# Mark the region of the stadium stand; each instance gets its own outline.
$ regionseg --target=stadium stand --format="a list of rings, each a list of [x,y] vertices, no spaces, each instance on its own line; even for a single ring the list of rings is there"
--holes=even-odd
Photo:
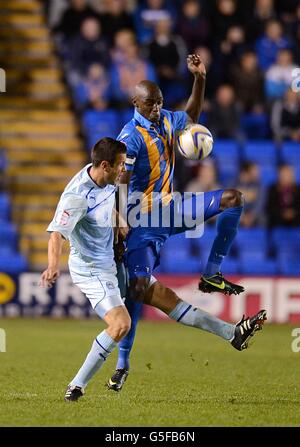
[[[9,1],[2,0],[0,4],[1,8],[0,21],[0,64],[6,71],[7,86],[5,95],[1,95],[0,126],[1,146],[5,152],[7,184],[11,200],[12,217],[15,224],[1,224],[1,263],[0,270],[15,273],[28,268],[39,270],[47,264],[47,235],[45,231],[58,198],[67,181],[85,162],[86,156],[82,149],[82,142],[78,136],[79,128],[74,114],[70,109],[70,100],[68,90],[63,80],[63,76],[50,33],[45,20],[42,4],[38,0],[21,1],[17,0]],[[11,240],[15,248],[18,240],[23,255],[19,259],[4,245],[4,241]],[[66,265],[67,255],[63,257]],[[16,239],[16,230],[20,235]]]
[[[213,156],[216,160],[219,174],[219,178],[220,182],[223,186],[231,186],[235,184],[237,180],[239,172],[240,162],[240,153],[239,146],[237,142],[233,140],[222,140],[218,139],[214,144],[213,152]]]

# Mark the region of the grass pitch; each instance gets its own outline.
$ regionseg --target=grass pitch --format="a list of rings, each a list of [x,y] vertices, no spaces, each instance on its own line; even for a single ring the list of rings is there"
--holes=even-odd
[[[103,323],[93,320],[87,321],[35,319],[22,319],[12,320],[0,319],[0,327],[6,330],[7,344],[7,353],[0,353],[0,426],[95,426],[114,427],[129,426],[172,427],[191,426],[300,426],[300,395],[299,368],[300,354],[291,351],[292,326],[267,325],[255,336],[253,346],[244,352],[238,352],[223,340],[198,330],[171,323],[158,323],[140,322],[131,363],[131,372],[122,392],[116,393],[105,388],[105,383],[114,369],[117,352],[112,354],[103,367],[92,380],[86,390],[86,396],[76,403],[65,403],[63,397],[67,383],[76,373],[90,348],[92,340],[104,327]]]

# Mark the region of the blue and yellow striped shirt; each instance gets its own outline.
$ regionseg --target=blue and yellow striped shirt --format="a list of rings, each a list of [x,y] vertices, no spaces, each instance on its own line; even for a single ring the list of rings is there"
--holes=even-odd
[[[172,112],[162,109],[161,114],[160,123],[157,125],[148,120],[135,110],[133,119],[126,124],[119,135],[117,139],[122,141],[127,145],[126,169],[132,172],[129,188],[129,194],[140,192],[144,194],[142,211],[151,211],[153,203],[153,193],[160,193],[160,200],[163,205],[167,205],[172,199],[175,156],[174,150],[175,132],[182,130],[186,127],[188,116],[186,112]]]

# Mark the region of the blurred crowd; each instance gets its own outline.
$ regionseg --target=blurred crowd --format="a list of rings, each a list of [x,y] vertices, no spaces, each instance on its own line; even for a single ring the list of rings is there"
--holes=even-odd
[[[48,21],[53,33],[77,111],[81,116],[88,147],[92,146],[98,138],[107,135],[116,137],[125,122],[132,118],[131,96],[135,85],[142,79],[149,79],[159,83],[165,99],[164,107],[174,110],[183,108],[190,93],[193,80],[186,67],[186,55],[198,52],[206,66],[207,79],[204,109],[199,121],[208,127],[216,139],[238,141],[241,145],[250,140],[272,140],[277,144],[288,141],[300,143],[300,0],[147,0],[141,1],[127,0],[51,0],[46,3]],[[300,226],[300,195],[299,178],[293,167],[286,164],[279,166],[276,181],[268,184],[262,183],[259,165],[241,158],[238,174],[233,183],[245,193],[246,206],[242,221],[243,225],[249,227],[257,225],[280,226]],[[204,191],[221,187],[216,164],[209,159],[200,165],[181,161],[175,178],[177,190]]]
[[[272,184],[267,185],[261,181],[259,166],[252,162],[246,161],[242,163],[237,181],[235,185],[243,194],[245,199],[245,204],[241,220],[241,225],[248,228],[259,226],[265,226],[269,228],[278,227],[300,227],[300,187],[296,180],[294,167],[285,163],[278,167],[278,180]],[[186,184],[185,191],[191,192],[216,190],[222,187],[218,180],[216,165],[213,160],[206,159],[195,170],[196,174],[194,178]],[[213,219],[208,222],[213,224]]]
[[[297,92],[300,88],[300,0],[176,0],[148,0],[135,2],[123,0],[80,0],[60,1],[59,11],[54,12],[59,2],[52,0],[49,4],[48,17],[67,71],[69,80],[76,102],[81,110],[91,109],[100,110],[123,110],[130,107],[132,90],[137,81],[147,78],[158,82],[163,92],[167,108],[180,108],[190,92],[192,77],[188,74],[185,61],[187,54],[194,52],[200,54],[207,68],[206,100],[201,122],[208,125],[215,137],[226,138],[252,139],[273,137],[279,140],[285,138],[300,141],[300,98]]]

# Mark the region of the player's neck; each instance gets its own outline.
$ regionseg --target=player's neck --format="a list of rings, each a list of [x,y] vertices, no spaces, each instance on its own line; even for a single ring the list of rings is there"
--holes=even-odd
[[[97,184],[97,186],[104,188],[107,184],[105,181],[104,177],[104,173],[100,170],[92,166],[89,170],[89,172],[88,172],[90,177],[93,181],[93,182]]]

